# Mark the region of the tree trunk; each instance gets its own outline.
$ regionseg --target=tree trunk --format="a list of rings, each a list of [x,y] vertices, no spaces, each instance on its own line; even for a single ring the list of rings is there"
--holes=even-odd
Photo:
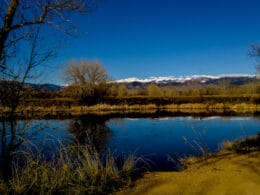
[[[20,0],[11,0],[11,1],[5,15],[4,21],[1,28],[0,35],[0,60],[4,58],[4,52],[5,44],[8,38],[9,34],[11,30],[11,26],[13,22],[14,16],[16,12],[18,5],[19,7]]]

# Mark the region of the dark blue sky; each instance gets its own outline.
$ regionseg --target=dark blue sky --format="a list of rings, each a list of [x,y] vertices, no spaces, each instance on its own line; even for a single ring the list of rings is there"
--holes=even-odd
[[[254,74],[256,61],[248,56],[250,48],[250,44],[260,42],[260,0],[100,0],[98,7],[92,13],[82,16],[78,16],[73,18],[74,23],[78,26],[79,30],[82,34],[79,38],[73,38],[67,43],[57,59],[53,60],[53,64],[62,67],[63,63],[72,59],[80,59],[99,60],[107,69],[110,75],[115,79],[130,77],[136,77],[143,78],[151,76],[175,76],[199,74],[209,74],[213,75],[222,74],[239,73]],[[52,82],[58,82],[55,80],[49,80]]]

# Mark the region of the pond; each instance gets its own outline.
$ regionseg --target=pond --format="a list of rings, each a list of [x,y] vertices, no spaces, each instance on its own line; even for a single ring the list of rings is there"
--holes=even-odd
[[[178,159],[194,155],[196,156],[201,155],[205,152],[214,152],[221,148],[223,141],[240,139],[244,137],[260,133],[260,118],[254,117],[169,117],[147,118],[113,118],[98,116],[82,116],[76,119],[60,120],[45,120],[17,121],[15,125],[16,137],[12,137],[10,131],[2,132],[1,138],[4,132],[6,139],[1,139],[0,150],[1,159],[5,157],[7,152],[19,150],[25,147],[29,147],[33,150],[39,151],[47,156],[51,156],[58,148],[60,144],[66,145],[76,141],[77,143],[94,145],[97,151],[104,153],[109,150],[112,154],[118,157],[134,153],[138,156],[141,156],[149,165],[150,170],[174,170],[178,164]]]

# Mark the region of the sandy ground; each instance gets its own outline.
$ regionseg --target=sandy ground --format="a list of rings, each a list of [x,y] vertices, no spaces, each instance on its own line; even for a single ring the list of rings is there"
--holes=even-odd
[[[254,195],[260,195],[260,151],[247,154],[239,154],[228,152],[222,152],[213,157],[200,161],[188,166],[188,168],[182,171],[176,172],[156,172],[148,173],[142,178],[136,181],[134,187],[122,190],[116,193],[118,195],[132,195],[147,194],[151,195],[156,194],[156,195],[167,194],[215,194],[219,195],[224,194],[245,195],[243,194]]]

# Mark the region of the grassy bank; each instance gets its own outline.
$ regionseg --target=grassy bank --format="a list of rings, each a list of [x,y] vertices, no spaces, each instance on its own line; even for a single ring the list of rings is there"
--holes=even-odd
[[[16,153],[12,162],[10,175],[8,177],[4,176],[3,172],[0,172],[0,194],[103,194],[107,194],[111,193],[122,194],[223,194],[228,193],[235,194],[239,192],[245,194],[256,194],[260,192],[260,135],[252,138],[248,138],[242,141],[228,142],[224,143],[225,148],[217,153],[195,158],[190,158],[183,160],[183,166],[184,170],[177,172],[156,172],[148,173],[136,182],[134,187],[129,188],[133,183],[133,179],[136,175],[136,164],[140,159],[132,155],[127,156],[119,160],[114,158],[111,154],[102,156],[96,152],[93,148],[84,146],[72,145],[68,147],[61,147],[56,154],[52,158],[47,160],[39,153],[29,151],[25,151]],[[121,191],[115,192],[120,189],[121,187]]]
[[[100,115],[117,113],[115,114],[140,113],[146,114],[159,112],[180,113],[223,113],[227,112],[244,113],[255,113],[260,111],[260,104],[244,103],[206,103],[188,103],[184,104],[178,104],[158,105],[154,104],[142,105],[133,105],[123,104],[115,105],[103,104],[99,104],[91,106],[69,106],[71,107],[63,106],[58,106],[54,105],[49,107],[39,106],[19,106],[15,113],[19,116],[34,116],[57,115],[63,113],[69,114],[72,116],[77,116],[85,114],[100,114]],[[0,112],[7,115],[10,110],[8,108],[0,107]]]
[[[136,182],[134,188],[123,189],[116,195],[127,194],[131,195],[144,194],[220,194],[260,194],[260,135],[257,136],[240,141],[230,142],[224,143],[225,148],[219,152],[201,157],[192,157],[184,160],[183,162],[185,167],[182,171],[174,172],[156,172],[148,173],[141,179]]]
[[[13,160],[11,166],[12,171],[8,178],[4,178],[2,173],[0,176],[0,194],[54,194],[58,193],[67,194],[106,194],[112,192],[122,186],[127,186],[131,183],[131,179],[135,172],[135,165],[138,159],[132,155],[130,155],[118,162],[116,160],[112,155],[108,154],[102,158],[96,151],[89,147],[71,146],[68,148],[61,148],[57,154],[52,159],[47,161],[39,154],[36,155],[25,151],[18,154],[18,160]]]

